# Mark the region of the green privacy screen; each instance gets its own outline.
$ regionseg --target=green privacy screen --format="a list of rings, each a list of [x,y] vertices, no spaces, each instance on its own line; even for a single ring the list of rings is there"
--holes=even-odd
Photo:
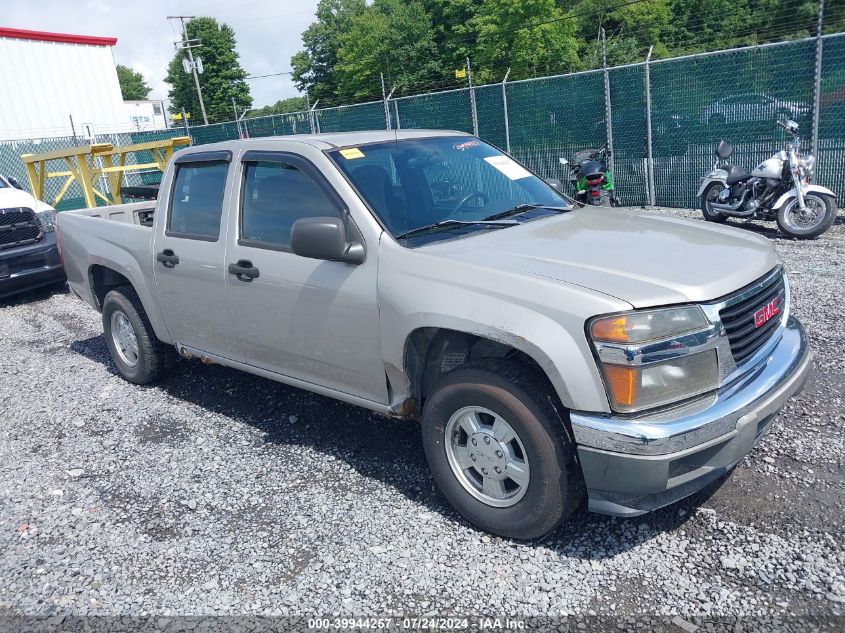
[[[664,206],[695,208],[699,179],[713,167],[715,146],[723,138],[736,147],[732,162],[750,168],[780,149],[786,140],[774,123],[784,116],[798,121],[805,150],[812,145],[817,38],[662,60],[636,64],[611,68],[607,71],[609,103],[605,89],[605,73],[602,69],[565,75],[489,85],[474,87],[475,123],[472,96],[468,88],[390,99],[388,121],[383,101],[262,117],[189,128],[194,145],[235,139],[390,128],[452,129],[473,134],[476,124],[479,137],[511,153],[541,176],[566,179],[567,171],[558,161],[586,148],[603,146],[612,137],[617,194],[625,205],[648,204],[649,166],[653,166],[655,203]],[[845,198],[845,33],[822,37],[816,181]],[[19,156],[75,145],[73,137],[0,142],[0,171],[27,182]],[[123,144],[156,138],[150,134],[184,135],[182,128],[152,133],[98,135],[97,140]],[[63,209],[81,205],[81,194],[74,185],[63,204]],[[648,154],[648,93],[651,97],[652,154]],[[54,195],[59,183],[48,183],[48,195]],[[153,180],[161,176],[150,174],[133,177]],[[608,104],[611,111],[609,130],[605,113]]]

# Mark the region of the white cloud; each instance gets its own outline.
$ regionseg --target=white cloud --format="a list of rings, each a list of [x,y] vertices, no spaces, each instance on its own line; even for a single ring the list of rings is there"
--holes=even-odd
[[[242,65],[249,75],[261,75],[290,70],[290,57],[301,48],[300,34],[314,19],[317,0],[293,0],[257,2],[248,0],[148,0],[143,3],[128,3],[115,0],[89,0],[85,3],[49,0],[36,3],[29,0],[3,0],[3,25],[8,27],[78,34],[118,37],[118,42],[114,49],[115,61],[133,68],[143,74],[153,89],[152,98],[167,98],[168,84],[164,83],[167,65],[174,54],[174,34],[178,37],[178,21],[169,24],[166,16],[176,14],[211,16],[231,26],[235,32]],[[298,93],[288,75],[249,81],[255,106],[266,105]]]

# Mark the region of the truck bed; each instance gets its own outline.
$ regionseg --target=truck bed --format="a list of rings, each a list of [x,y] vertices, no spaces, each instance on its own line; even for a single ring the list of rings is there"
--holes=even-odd
[[[92,286],[97,266],[102,266],[118,273],[132,283],[145,306],[153,295],[151,244],[153,238],[152,219],[156,203],[148,201],[58,213],[57,219],[63,262],[71,290],[99,310],[99,304]]]
[[[114,205],[74,211],[68,211],[62,212],[62,216],[70,215],[94,218],[104,219],[116,222],[129,223],[147,227],[151,227],[156,201],[142,201],[142,202]]]

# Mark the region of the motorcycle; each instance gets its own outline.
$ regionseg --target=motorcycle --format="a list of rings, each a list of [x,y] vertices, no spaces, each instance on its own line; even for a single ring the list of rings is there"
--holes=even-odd
[[[577,201],[585,205],[606,206],[619,206],[620,202],[615,196],[614,185],[612,175],[607,166],[610,159],[610,149],[606,146],[600,149],[590,148],[577,152],[573,157],[572,166],[566,158],[559,158],[560,163],[565,167],[569,166],[569,180],[575,188]]]
[[[704,219],[722,224],[730,217],[751,219],[774,220],[782,232],[792,237],[806,239],[817,237],[827,231],[836,219],[835,194],[829,189],[812,183],[815,159],[811,154],[801,155],[797,122],[789,120],[776,123],[792,138],[779,152],[750,171],[742,167],[728,164],[727,161],[733,153],[733,147],[722,139],[716,150],[717,159],[711,172],[702,179],[698,194]]]

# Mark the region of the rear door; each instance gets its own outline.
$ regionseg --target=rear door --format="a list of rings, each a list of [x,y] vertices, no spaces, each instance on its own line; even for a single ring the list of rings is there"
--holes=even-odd
[[[161,309],[169,332],[178,345],[236,360],[243,360],[233,336],[233,327],[226,296],[225,254],[228,208],[231,186],[226,186],[231,177],[232,152],[219,150],[186,154],[175,159],[175,170],[167,199],[159,206],[165,208],[165,221],[156,221],[153,264]]]
[[[238,343],[250,365],[381,403],[387,403],[385,372],[380,350],[376,244],[372,245],[366,261],[359,265],[300,257],[290,250],[290,234],[293,223],[300,218],[326,216],[345,218],[350,239],[363,240],[341,197],[313,163],[296,153],[252,150],[243,154],[240,183],[232,189],[241,193],[236,208],[237,223],[229,232],[227,264],[250,270],[251,275],[227,274],[228,295]]]

